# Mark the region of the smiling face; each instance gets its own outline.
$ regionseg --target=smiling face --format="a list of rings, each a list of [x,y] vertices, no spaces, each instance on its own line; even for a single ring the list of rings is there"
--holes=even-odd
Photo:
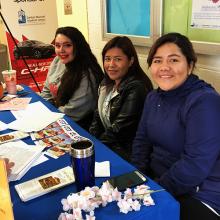
[[[55,51],[57,55],[60,59],[63,64],[66,64],[70,62],[74,59],[74,47],[72,42],[69,38],[62,34],[57,34],[56,38],[55,39]]]
[[[180,49],[176,44],[172,43],[165,43],[157,49],[156,53],[153,57],[152,63],[150,67],[150,71],[153,79],[160,89],[167,91],[174,89],[180,86],[185,81],[192,70],[192,65],[188,65],[186,57],[183,54]]]
[[[123,77],[127,74],[129,67],[132,65],[133,61],[133,57],[130,61],[128,58],[123,52],[120,48],[115,47],[110,49],[106,52],[106,53],[104,57],[104,67],[105,71],[108,75],[111,80],[115,81],[116,86],[118,86]]]

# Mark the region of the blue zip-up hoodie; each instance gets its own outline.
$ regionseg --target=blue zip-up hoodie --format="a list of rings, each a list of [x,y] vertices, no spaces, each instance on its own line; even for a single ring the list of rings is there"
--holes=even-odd
[[[158,89],[151,92],[146,99],[144,108],[138,130],[133,145],[132,161],[137,168],[146,173],[151,169],[155,175],[159,178],[159,183],[166,189],[175,196],[186,194],[190,194],[195,198],[206,203],[220,213],[220,96],[210,85],[201,80],[195,75],[191,74],[181,86],[173,90],[165,91]]]

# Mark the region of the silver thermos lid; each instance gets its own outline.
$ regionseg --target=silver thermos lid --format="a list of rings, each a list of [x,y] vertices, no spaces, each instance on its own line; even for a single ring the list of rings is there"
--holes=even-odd
[[[88,140],[81,140],[77,142],[73,142],[71,145],[71,156],[75,158],[86,158],[92,156],[94,153],[94,146],[92,141]]]

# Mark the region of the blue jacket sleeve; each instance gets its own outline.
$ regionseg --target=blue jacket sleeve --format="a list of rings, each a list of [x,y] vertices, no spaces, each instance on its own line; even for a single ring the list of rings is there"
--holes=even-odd
[[[147,110],[148,106],[147,102],[148,98],[146,98],[144,108],[142,114],[142,115],[136,134],[136,136],[133,142],[132,151],[132,159],[131,157],[132,163],[133,165],[142,172],[146,174],[149,174],[150,168],[150,155],[152,151],[152,145],[148,139],[146,122],[147,120]]]

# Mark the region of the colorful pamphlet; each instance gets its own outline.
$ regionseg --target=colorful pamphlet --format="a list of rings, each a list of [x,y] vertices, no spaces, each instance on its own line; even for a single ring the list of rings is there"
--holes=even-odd
[[[55,136],[61,134],[65,133],[64,129],[61,127],[55,127],[53,128],[47,128],[46,130],[46,128],[37,132],[32,133],[31,136],[32,140],[35,140],[42,139]]]
[[[65,119],[60,119],[50,124],[43,129],[39,131],[35,132],[32,132],[31,135],[32,140],[37,140],[58,135],[59,134],[65,133],[65,130],[61,127],[64,126],[68,125],[69,126]]]
[[[81,136],[75,131],[72,128],[65,120],[66,119],[60,119],[55,122],[49,125],[42,130],[40,131],[31,133],[31,137],[34,141],[36,145],[39,145],[48,148],[45,153],[47,155],[51,157],[56,159],[61,156],[68,152],[69,152],[71,143],[75,141],[77,141],[83,138],[82,136]]]

